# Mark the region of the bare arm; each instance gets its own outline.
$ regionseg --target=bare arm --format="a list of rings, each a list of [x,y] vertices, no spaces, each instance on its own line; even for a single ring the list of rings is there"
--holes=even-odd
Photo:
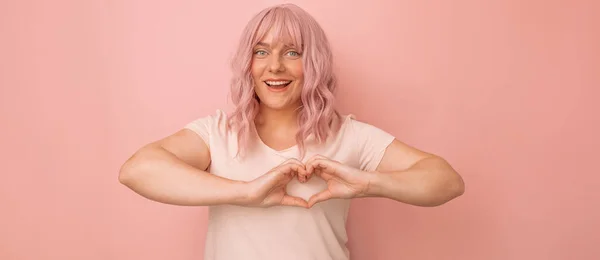
[[[442,158],[436,155],[424,152],[409,146],[395,139],[394,141],[387,149],[381,162],[376,170],[371,176],[369,183],[369,187],[366,196],[374,196],[390,198],[402,202],[414,205],[423,206],[437,206],[445,203],[464,193],[464,182],[460,175]]]
[[[248,196],[244,183],[223,178],[205,171],[210,163],[210,151],[206,143],[195,133],[187,129],[183,129],[172,135],[143,147],[127,160],[120,169],[119,181],[129,188],[142,196],[155,201],[169,204],[189,206],[204,206],[220,204],[228,204],[241,205],[245,204]]]

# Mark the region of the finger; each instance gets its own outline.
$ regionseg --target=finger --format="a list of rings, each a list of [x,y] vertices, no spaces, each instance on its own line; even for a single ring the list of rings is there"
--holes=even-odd
[[[301,198],[292,196],[285,194],[282,199],[281,204],[282,205],[290,206],[294,206],[308,208],[308,202]]]
[[[320,177],[322,179],[326,181],[327,181],[333,178],[333,176],[332,175],[327,173],[327,172],[322,171],[320,168],[316,168],[314,172],[315,175]]]
[[[302,174],[298,174],[298,181],[302,183],[305,183],[307,180],[307,176]]]
[[[298,167],[291,168],[299,174],[305,174],[306,172],[305,165],[297,159],[292,158],[287,160],[286,160],[282,166],[290,165],[294,165]]]
[[[310,163],[308,167],[312,168],[312,172],[315,172],[315,169],[319,169],[318,175],[319,173],[320,177],[323,173],[327,173],[332,175],[336,175],[336,170],[338,166],[334,161],[327,159],[315,159]]]
[[[307,181],[314,175],[311,173],[307,172],[306,175],[306,179]]]
[[[301,166],[300,166],[296,169],[297,171],[297,177],[300,182],[305,182],[309,179],[309,175],[307,171],[306,170],[304,165]]]
[[[292,163],[291,163],[281,166],[278,171],[284,176],[293,178],[294,177],[298,174],[305,171],[303,166]]]
[[[310,208],[316,204],[317,203],[327,200],[331,199],[333,197],[330,191],[328,190],[324,190],[312,196],[311,197],[308,202],[308,207]]]
[[[324,172],[320,170],[318,172],[320,178],[321,178],[326,181],[330,180],[330,179],[334,178],[334,176],[330,174],[326,173],[328,172]]]
[[[309,179],[309,175],[306,170],[305,165],[297,159],[291,158],[286,161],[281,167],[285,167],[281,169],[287,170],[288,169],[294,170],[300,182],[305,182]],[[287,166],[289,165],[295,165],[293,166]],[[290,168],[285,168],[287,167],[292,167]]]
[[[279,176],[277,178],[280,182],[282,181],[287,184],[295,178],[297,178],[301,182],[306,182],[307,180],[307,176],[306,171],[304,167],[304,165],[299,165],[292,163],[291,163],[281,167],[278,171],[280,172]]]
[[[302,182],[306,182],[311,178],[313,174],[312,174],[307,171],[306,171],[303,173],[298,175],[300,181]]]
[[[328,160],[327,158],[321,155],[316,155],[307,160],[306,164],[306,167],[307,173],[311,174],[314,172],[315,168],[315,161],[320,160]]]
[[[315,169],[313,169],[311,163],[314,159],[318,157],[320,155],[315,155],[311,157],[305,162],[305,168],[306,166],[307,173],[313,173],[311,172]]]

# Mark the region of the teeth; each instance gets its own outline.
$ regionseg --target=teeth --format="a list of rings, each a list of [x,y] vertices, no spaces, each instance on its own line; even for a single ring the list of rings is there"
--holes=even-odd
[[[280,85],[284,85],[289,83],[292,81],[267,81],[265,82],[269,85],[273,85],[272,86],[274,85],[276,86]]]

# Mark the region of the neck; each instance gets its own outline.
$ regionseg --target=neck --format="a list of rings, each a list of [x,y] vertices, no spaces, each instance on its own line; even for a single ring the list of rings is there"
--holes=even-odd
[[[257,126],[261,127],[266,127],[270,129],[283,128],[290,128],[295,129],[297,126],[297,119],[298,117],[296,108],[280,109],[275,109],[269,108],[261,104],[259,110],[257,117],[255,122]]]

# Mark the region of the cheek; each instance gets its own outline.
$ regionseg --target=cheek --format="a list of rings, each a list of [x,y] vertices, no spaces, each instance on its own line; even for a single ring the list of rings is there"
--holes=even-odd
[[[299,62],[290,67],[290,71],[292,75],[298,79],[303,79],[303,67],[301,62]]]
[[[293,74],[296,79],[297,83],[301,85],[303,85],[304,81],[304,74],[302,68],[299,69],[293,72]]]
[[[251,65],[251,72],[254,80],[256,81],[260,80],[261,75],[262,76],[264,69],[264,65],[259,62],[253,62]]]

